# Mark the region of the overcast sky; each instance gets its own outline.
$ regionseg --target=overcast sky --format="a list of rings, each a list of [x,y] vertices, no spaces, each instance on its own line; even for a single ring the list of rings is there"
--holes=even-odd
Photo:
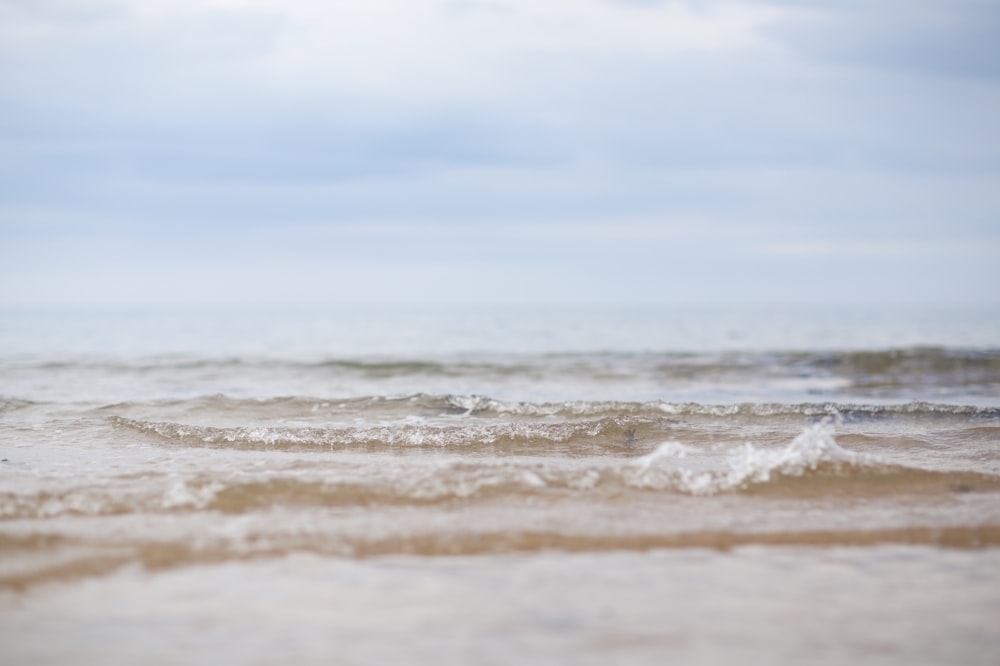
[[[896,303],[1000,305],[1000,6],[995,0],[669,1],[639,0],[0,0],[0,306],[452,304]]]

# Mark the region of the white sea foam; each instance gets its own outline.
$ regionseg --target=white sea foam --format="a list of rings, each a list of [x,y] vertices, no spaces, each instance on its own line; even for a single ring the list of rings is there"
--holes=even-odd
[[[657,460],[665,458],[685,458],[693,449],[675,441],[669,441],[660,444],[654,451],[638,459],[636,464],[640,471],[649,469]]]
[[[837,469],[874,462],[842,447],[835,441],[835,418],[830,417],[806,428],[788,446],[777,450],[745,444],[737,455],[730,457],[726,471],[707,470],[703,471],[683,467],[667,466],[663,462],[682,459],[692,452],[691,448],[677,442],[665,442],[652,452],[634,461],[631,474],[626,475],[627,481],[639,487],[662,488],[667,486],[696,495],[707,495],[741,489],[753,484],[766,483],[778,476],[797,476],[829,466]]]
[[[723,480],[723,485],[730,488],[740,487],[750,483],[766,483],[776,474],[798,476],[808,471],[814,471],[822,464],[853,465],[862,462],[859,455],[843,448],[835,440],[834,419],[828,418],[807,428],[786,447],[777,451],[762,449],[746,444],[739,455],[731,460],[731,468]]]

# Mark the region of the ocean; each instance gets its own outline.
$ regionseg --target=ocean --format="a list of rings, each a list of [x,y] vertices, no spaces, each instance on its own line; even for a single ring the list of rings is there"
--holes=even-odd
[[[8,311],[0,317],[0,661],[13,664],[608,664],[997,664],[1000,655],[1000,312],[951,308],[847,308],[487,308],[182,311]]]

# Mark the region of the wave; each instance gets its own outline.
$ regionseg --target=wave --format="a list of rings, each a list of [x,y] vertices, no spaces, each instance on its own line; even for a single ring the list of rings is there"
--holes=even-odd
[[[874,351],[853,351],[828,354],[809,354],[805,362],[817,368],[824,368],[843,376],[851,377],[855,386],[887,386],[917,382],[930,382],[947,385],[996,384],[1000,379],[1000,350],[956,349],[937,347],[916,347]]]
[[[575,441],[600,439],[607,444],[619,443],[627,446],[630,431],[634,431],[635,420],[617,417],[565,423],[535,423],[465,424],[460,426],[390,425],[335,428],[315,427],[249,426],[225,428],[139,420],[112,415],[109,420],[117,428],[154,436],[168,443],[252,450],[307,450],[326,451],[342,449],[390,449],[404,447],[458,448],[503,448],[530,447],[541,444],[563,444]]]
[[[406,358],[381,358],[304,359],[253,357],[211,357],[153,356],[129,359],[118,357],[85,357],[73,359],[25,359],[5,360],[5,365],[20,369],[55,370],[100,370],[123,373],[143,373],[162,370],[227,370],[231,369],[286,370],[308,371],[312,370],[345,371],[375,377],[390,377],[411,375],[450,376],[473,374],[515,374],[529,369],[547,357],[527,357],[523,363],[508,359],[501,361],[484,361],[456,359],[426,360]]]
[[[202,478],[151,484],[149,488],[109,491],[103,486],[85,486],[63,491],[32,494],[0,493],[0,520],[49,519],[61,516],[89,516],[214,511],[233,515],[279,508],[349,508],[389,506],[459,506],[471,503],[525,499],[533,502],[575,499],[584,502],[623,501],[630,493],[662,493],[704,497],[731,494],[796,499],[847,496],[855,500],[907,495],[940,495],[975,492],[1000,492],[1000,477],[972,472],[939,472],[894,466],[870,467],[821,462],[803,469],[762,467],[711,473],[680,469],[652,474],[637,468],[592,467],[571,472],[512,465],[501,468],[448,469],[442,473],[423,474],[410,479],[329,481],[281,476],[265,479],[237,481]]]
[[[936,471],[885,463],[874,457],[853,452],[840,446],[834,438],[834,418],[828,418],[805,429],[786,447],[778,449],[762,448],[747,444],[735,455],[729,457],[727,469],[698,472],[662,462],[686,457],[691,449],[677,442],[666,442],[636,462],[638,474],[633,483],[639,487],[663,488],[670,487],[692,495],[712,495],[729,492],[739,492],[780,496],[822,496],[849,493],[855,497],[903,493],[933,493],[1000,490],[1000,477],[974,472]]]
[[[231,478],[204,475],[183,479],[146,479],[142,484],[116,483],[112,493],[106,483],[31,495],[0,493],[0,518],[45,518],[65,514],[101,515],[118,513],[211,510],[234,514],[280,506],[323,507],[352,507],[382,505],[434,505],[525,498],[537,501],[568,499],[601,502],[634,494],[663,493],[699,497],[732,493],[796,499],[843,496],[855,499],[895,495],[941,495],[970,492],[1000,492],[1000,476],[968,471],[937,471],[891,464],[845,449],[836,442],[832,419],[809,426],[785,447],[774,449],[746,445],[716,469],[698,470],[698,448],[676,442],[665,442],[646,455],[636,457],[586,458],[575,464],[567,459],[480,458],[466,457],[427,464],[388,465],[332,479],[308,468],[291,473]],[[134,424],[120,420],[121,425],[169,438],[195,438],[213,445],[232,446],[230,439],[245,435],[220,429],[177,430],[175,424]],[[546,431],[555,439],[580,435],[576,429]],[[458,434],[445,430],[434,445],[442,446]],[[617,424],[598,422],[587,427],[616,428]],[[236,448],[254,445],[254,440],[241,439]],[[371,432],[354,434],[367,443]],[[537,442],[537,431],[529,435]]]
[[[918,346],[864,351],[853,350],[688,352],[684,351],[527,353],[442,355],[429,357],[289,358],[258,356],[232,356],[210,357],[174,355],[127,358],[98,356],[54,359],[3,359],[4,366],[47,370],[98,369],[123,372],[142,372],[167,369],[192,370],[244,368],[342,371],[377,377],[420,375],[434,376],[509,375],[540,371],[598,374],[629,368],[687,378],[721,373],[810,374],[830,374],[856,379],[860,382],[930,380],[1000,383],[1000,348],[965,348]]]
[[[0,414],[3,414],[31,407],[39,403],[33,401],[13,398],[0,397]]]
[[[824,417],[837,414],[843,420],[869,419],[873,418],[924,415],[1000,418],[1000,408],[965,405],[957,405],[919,401],[896,404],[867,404],[831,402],[811,403],[747,402],[732,404],[709,404],[690,402],[683,403],[662,401],[632,402],[602,401],[571,401],[551,403],[507,402],[479,396],[447,396],[444,400],[457,411],[465,410],[466,414],[509,414],[521,416],[596,416],[614,414],[654,417],[666,415],[680,417],[706,416],[715,417],[741,416],[748,417],[802,416],[811,417]]]
[[[574,419],[627,416],[652,419],[668,417],[800,417],[821,418],[835,414],[845,422],[901,417],[948,416],[984,419],[1000,419],[1000,407],[961,405],[917,401],[894,404],[876,404],[829,402],[808,403],[748,402],[732,404],[707,404],[694,402],[587,400],[548,402],[510,401],[472,394],[453,394],[439,395],[418,393],[398,396],[368,396],[344,398],[327,398],[288,396],[264,398],[235,398],[220,394],[185,399],[121,402],[98,407],[94,413],[125,412],[134,408],[151,408],[172,411],[246,414],[260,419],[273,418],[317,417],[326,414],[348,414],[360,416],[395,413],[437,416],[500,416]],[[10,405],[27,405],[32,403],[10,400]]]

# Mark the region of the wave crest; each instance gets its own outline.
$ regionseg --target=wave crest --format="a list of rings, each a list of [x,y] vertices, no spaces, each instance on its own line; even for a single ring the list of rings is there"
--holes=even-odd
[[[349,448],[437,447],[441,448],[462,447],[530,446],[544,444],[565,444],[575,440],[600,438],[626,442],[629,420],[615,417],[568,423],[531,423],[465,424],[461,426],[438,426],[416,425],[349,427],[344,428],[256,426],[225,428],[139,420],[113,416],[109,420],[116,427],[154,436],[173,443],[245,449],[314,450],[332,450]]]
[[[834,438],[834,419],[828,418],[805,429],[786,447],[779,450],[762,449],[746,443],[740,453],[729,460],[729,469],[723,472],[714,471],[696,472],[685,469],[668,469],[668,473],[682,490],[698,495],[714,494],[747,488],[755,484],[766,484],[775,478],[799,476],[811,472],[821,471],[826,474],[848,473],[872,464],[861,456],[841,447]],[[676,442],[667,442],[637,461],[636,468],[640,478],[655,480],[659,461],[684,457],[689,449]]]

